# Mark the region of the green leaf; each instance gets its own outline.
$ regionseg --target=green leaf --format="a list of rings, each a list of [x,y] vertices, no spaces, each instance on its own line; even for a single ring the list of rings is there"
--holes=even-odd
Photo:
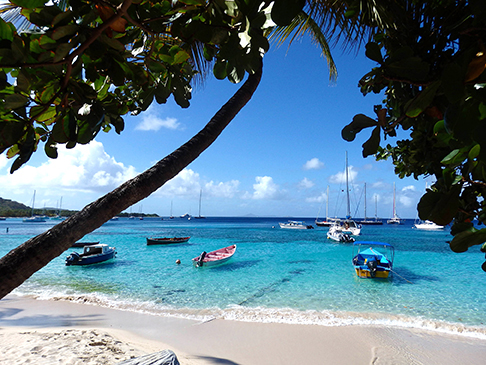
[[[46,122],[51,119],[55,117],[57,113],[56,108],[55,106],[51,106],[47,108],[43,106],[36,106],[30,109],[30,117],[39,122]]]
[[[466,252],[470,246],[471,247],[475,245],[479,245],[483,244],[486,240],[486,229],[482,228],[484,229],[478,230],[472,229],[461,232],[456,235],[450,243],[451,250],[457,253]]]
[[[0,125],[0,150],[4,150],[12,146],[21,139],[25,132],[24,129],[24,124],[20,122],[14,121],[16,122],[2,122]]]
[[[459,197],[461,190],[461,185],[455,185],[447,192],[441,193],[429,190],[423,195],[418,204],[417,207],[420,219],[425,220],[430,220],[440,225],[447,225],[452,221],[460,206]]]
[[[466,156],[461,150],[457,149],[456,149],[452,151],[449,154],[441,160],[441,163],[446,165],[451,164],[456,165],[454,164],[459,164],[463,161],[465,160]]]
[[[412,101],[408,107],[406,111],[406,115],[411,118],[415,118],[423,112],[426,108],[430,106],[436,95],[437,91],[441,85],[441,81],[435,81],[419,93]]]
[[[78,31],[79,27],[78,25],[69,24],[64,26],[59,27],[53,31],[51,38],[54,40],[59,40],[67,36],[70,36],[74,34]]]
[[[15,31],[15,27],[10,23],[5,22],[1,17],[0,19],[0,39],[3,40],[13,41],[14,31]]]
[[[374,155],[377,153],[380,143],[380,136],[381,130],[380,126],[376,126],[373,130],[373,131],[369,139],[362,145],[363,149],[362,153],[365,158],[369,156]]]
[[[305,0],[275,0],[271,12],[271,18],[277,25],[281,26],[285,26],[289,25],[294,18],[301,12],[305,3]]]
[[[56,48],[55,55],[53,61],[56,62],[63,60],[69,53],[71,51],[72,47],[70,43],[62,43]]]
[[[476,144],[476,145],[472,147],[468,154],[468,158],[471,160],[472,160],[479,156],[481,149],[481,148],[480,144]]]
[[[45,152],[47,156],[53,159],[56,159],[58,156],[58,151],[56,146],[55,145],[55,144],[46,143],[44,147]]]
[[[22,107],[23,107],[27,104],[29,99],[25,96],[17,94],[13,94],[6,97],[4,107],[8,109],[16,109]]]
[[[377,121],[363,114],[358,114],[353,117],[352,122],[343,128],[341,134],[343,139],[350,142],[354,140],[357,133],[358,133],[365,128],[371,127],[375,127],[379,124]]]
[[[11,0],[11,3],[20,7],[28,9],[40,8],[49,0]]]
[[[373,42],[368,42],[370,43],[366,44],[366,49],[365,54],[368,58],[377,62],[381,64],[383,63],[383,59],[380,46],[377,43]]]
[[[213,70],[213,72],[216,78],[220,80],[222,80],[226,78],[227,77],[226,66],[226,62],[218,60],[214,65]]]
[[[173,64],[180,64],[186,61],[190,58],[189,54],[185,51],[182,50],[178,52],[177,53],[174,57],[174,60]]]

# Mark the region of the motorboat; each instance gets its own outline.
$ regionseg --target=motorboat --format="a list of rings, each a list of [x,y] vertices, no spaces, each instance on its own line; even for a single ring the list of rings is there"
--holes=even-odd
[[[312,229],[315,228],[311,225],[305,225],[304,222],[300,221],[292,221],[292,220],[287,223],[279,223],[280,228],[289,229]]]
[[[355,242],[353,245],[353,250],[352,263],[356,273],[359,278],[388,278],[391,271],[392,272],[394,256],[394,247],[388,243],[376,242]]]
[[[66,266],[79,265],[87,265],[94,264],[107,261],[115,258],[116,254],[116,250],[115,247],[110,247],[106,244],[98,244],[94,245],[84,246],[82,253],[72,252],[66,259]]]
[[[346,243],[350,243],[355,242],[355,238],[346,233],[344,233],[339,225],[332,225],[329,230],[327,234],[327,238],[333,240],[337,242]]]
[[[214,251],[208,252],[203,252],[198,256],[192,259],[193,265],[196,267],[210,267],[226,263],[231,259],[234,254],[236,250],[236,245],[230,245],[232,246],[225,247]]]
[[[414,228],[422,230],[443,230],[445,226],[439,225],[429,220],[425,220],[414,224]]]

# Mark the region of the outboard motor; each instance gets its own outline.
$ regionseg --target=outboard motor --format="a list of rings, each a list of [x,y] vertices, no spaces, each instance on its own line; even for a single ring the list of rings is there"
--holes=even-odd
[[[370,272],[370,276],[374,278],[376,276],[377,268],[378,265],[377,261],[373,260],[367,262],[367,267],[369,268]]]
[[[66,265],[71,265],[71,264],[80,260],[80,255],[76,252],[72,252],[66,259]]]
[[[205,252],[207,251],[203,251],[199,258],[198,263],[197,261],[197,265],[198,267],[202,267],[203,265],[203,261],[207,253]]]

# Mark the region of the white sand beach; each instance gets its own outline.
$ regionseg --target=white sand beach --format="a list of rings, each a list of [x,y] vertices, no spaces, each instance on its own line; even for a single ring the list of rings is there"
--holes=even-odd
[[[216,364],[235,365],[354,364],[418,364],[431,365],[484,364],[486,360],[486,341],[469,337],[436,333],[431,331],[365,326],[352,326],[330,327],[323,326],[241,322],[216,319],[208,322],[202,322],[130,312],[62,301],[45,301],[10,295],[0,301],[0,364],[115,364],[123,360],[167,349],[174,351],[182,365]]]

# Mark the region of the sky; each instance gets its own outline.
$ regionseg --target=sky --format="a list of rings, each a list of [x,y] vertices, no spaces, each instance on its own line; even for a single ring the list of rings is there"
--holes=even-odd
[[[364,57],[364,49],[345,53],[340,47],[332,50],[338,70],[337,82],[330,82],[326,60],[321,57],[318,49],[306,38],[290,46],[273,46],[265,56],[262,80],[252,99],[211,146],[177,176],[150,196],[127,210],[134,213],[153,213],[163,216],[188,214],[199,215],[199,197],[201,192],[201,216],[317,217],[342,217],[346,215],[345,184],[345,157],[347,152],[348,162],[351,216],[363,218],[365,205],[367,217],[388,218],[392,216],[394,183],[396,187],[396,212],[401,218],[417,218],[416,206],[425,189],[426,180],[400,179],[395,175],[391,161],[375,161],[373,157],[362,158],[362,145],[370,135],[368,131],[361,132],[353,143],[342,139],[341,130],[359,112],[374,118],[373,106],[381,102],[381,95],[362,95],[357,85],[360,78],[377,65]],[[60,147],[58,159],[48,159],[40,147],[27,164],[13,174],[8,173],[13,160],[8,160],[3,152],[0,156],[0,197],[17,201],[30,206],[36,191],[35,208],[57,207],[62,203],[64,209],[79,210],[162,159],[196,134],[240,86],[211,77],[203,84],[194,87],[190,108],[182,109],[171,99],[164,105],[155,104],[139,116],[125,116],[125,129],[121,134],[100,132],[94,142],[68,150]],[[363,193],[366,183],[366,204]],[[408,136],[405,130],[398,135]]]

